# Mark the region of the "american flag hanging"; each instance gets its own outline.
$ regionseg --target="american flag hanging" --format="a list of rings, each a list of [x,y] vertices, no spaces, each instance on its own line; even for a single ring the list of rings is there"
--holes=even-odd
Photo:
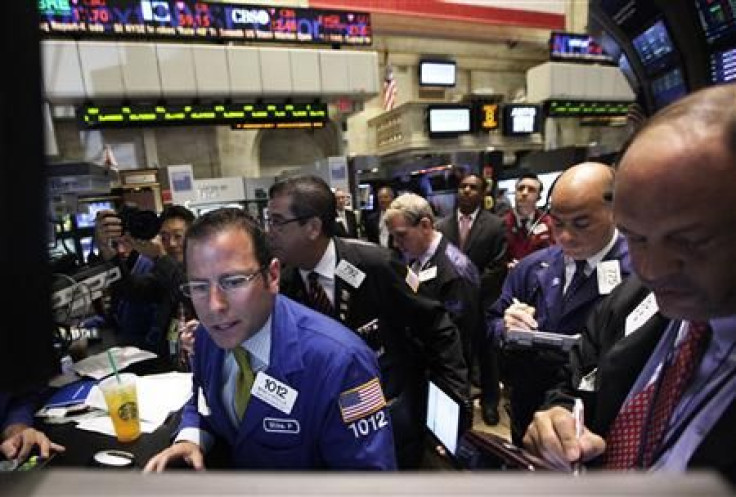
[[[395,107],[397,92],[397,85],[394,77],[392,65],[387,62],[385,73],[383,99],[383,107],[384,111],[390,111]]]

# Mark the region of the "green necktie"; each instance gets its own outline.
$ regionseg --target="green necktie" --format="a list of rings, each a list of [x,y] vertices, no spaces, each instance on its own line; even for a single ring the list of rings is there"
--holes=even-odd
[[[240,371],[236,379],[235,402],[236,412],[238,419],[242,419],[250,397],[250,393],[254,380],[255,376],[250,364],[249,353],[241,347],[236,347],[233,351],[234,356],[238,364]]]

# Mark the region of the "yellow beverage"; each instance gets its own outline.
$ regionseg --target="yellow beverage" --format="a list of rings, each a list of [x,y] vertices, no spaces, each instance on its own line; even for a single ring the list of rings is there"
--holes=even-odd
[[[104,396],[117,438],[121,442],[128,442],[137,439],[140,435],[140,425],[136,387],[134,381],[127,378],[119,384],[114,377],[103,382],[100,386]]]

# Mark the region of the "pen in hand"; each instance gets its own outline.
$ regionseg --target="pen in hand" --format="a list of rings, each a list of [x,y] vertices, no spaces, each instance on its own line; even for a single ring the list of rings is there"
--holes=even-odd
[[[580,398],[576,398],[574,402],[572,415],[574,420],[576,441],[577,439],[579,441],[583,434],[584,420],[584,406],[582,401]],[[576,476],[580,475],[582,468],[582,453],[578,460],[572,463],[572,474]]]

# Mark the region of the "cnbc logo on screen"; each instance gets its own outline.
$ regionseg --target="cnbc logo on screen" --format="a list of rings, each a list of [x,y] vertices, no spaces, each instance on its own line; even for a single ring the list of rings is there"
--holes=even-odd
[[[70,0],[38,0],[39,11],[43,14],[51,14],[66,15],[71,14],[72,8],[70,4]]]

